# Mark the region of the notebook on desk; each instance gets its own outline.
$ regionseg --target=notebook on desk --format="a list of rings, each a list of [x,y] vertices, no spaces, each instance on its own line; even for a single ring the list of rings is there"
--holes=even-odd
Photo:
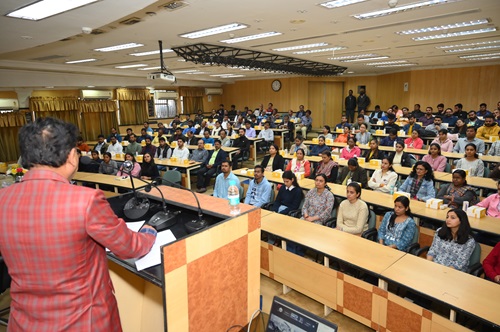
[[[273,300],[266,332],[337,332],[338,328],[337,325],[311,313],[295,305],[275,296]]]

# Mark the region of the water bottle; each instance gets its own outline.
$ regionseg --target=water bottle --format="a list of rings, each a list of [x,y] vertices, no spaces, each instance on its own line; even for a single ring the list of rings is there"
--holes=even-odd
[[[285,152],[285,156],[288,155],[288,149],[285,149],[284,152]]]
[[[228,189],[228,195],[229,205],[230,215],[235,216],[240,214],[240,207],[239,205],[240,201],[239,190],[236,184],[236,181],[232,180],[231,179]]]
[[[390,195],[393,195],[395,191],[395,186],[391,186],[390,189],[390,193],[389,191]]]

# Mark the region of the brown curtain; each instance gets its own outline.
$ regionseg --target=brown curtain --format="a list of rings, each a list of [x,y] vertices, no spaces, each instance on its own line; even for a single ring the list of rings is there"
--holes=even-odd
[[[203,110],[203,101],[204,89],[202,88],[180,87],[179,90],[180,95],[183,97],[183,110],[185,114],[195,113],[199,110]]]
[[[0,161],[11,162],[17,161],[20,155],[20,152],[18,138],[18,134],[21,127],[26,123],[26,119],[24,113],[8,113],[6,114],[0,114]]]
[[[149,119],[148,110],[148,101],[150,98],[150,93],[148,89],[129,89],[124,88],[120,89],[117,89],[117,97],[119,101],[120,115],[120,124],[123,125],[137,124],[141,124]]]
[[[57,97],[53,98],[49,97],[31,97],[30,100],[30,110],[35,112],[35,118],[44,117],[51,117],[60,119],[64,121],[72,123],[78,127],[80,127],[79,118],[78,105],[79,101],[77,97]]]
[[[79,110],[82,116],[82,125],[81,129],[82,135],[85,140],[96,140],[99,134],[107,135],[111,128],[113,127],[118,129],[117,110],[117,105],[116,101],[108,100],[103,101],[80,101],[79,106]]]

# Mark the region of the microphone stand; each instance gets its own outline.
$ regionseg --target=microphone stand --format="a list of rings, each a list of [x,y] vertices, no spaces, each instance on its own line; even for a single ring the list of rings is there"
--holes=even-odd
[[[208,222],[203,219],[203,212],[200,203],[196,194],[191,190],[181,185],[168,180],[166,179],[158,178],[153,181],[156,184],[159,180],[161,183],[165,182],[177,188],[185,190],[193,194],[195,198],[197,204],[198,212],[198,219],[195,219],[188,222],[184,225],[189,233],[193,233],[205,228],[208,226]]]
[[[130,178],[132,190],[134,195],[125,205],[123,211],[124,215],[129,219],[136,220],[143,218],[148,212],[150,208],[150,202],[148,198],[144,197],[139,198],[134,182],[131,172],[134,166],[132,162],[126,161],[122,164],[121,171],[126,174]]]

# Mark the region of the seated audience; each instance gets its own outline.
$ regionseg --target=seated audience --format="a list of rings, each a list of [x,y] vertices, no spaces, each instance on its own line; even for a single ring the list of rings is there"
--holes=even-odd
[[[301,130],[302,136],[302,137],[306,138],[307,136],[307,132],[311,130],[312,128],[312,122],[311,113],[313,113],[309,110],[306,110],[305,115],[301,117],[300,132]]]
[[[327,177],[323,174],[318,174],[315,179],[315,188],[314,188],[307,192],[302,210],[302,217],[301,219],[318,224],[324,224],[331,216],[334,205],[334,196],[327,187]]]
[[[395,188],[396,182],[398,178],[398,174],[394,170],[392,166],[392,159],[387,157],[383,157],[381,165],[381,169],[375,170],[368,182],[368,186],[373,190],[378,192],[389,193]]]
[[[416,199],[420,201],[425,201],[431,198],[435,198],[434,178],[433,171],[431,167],[427,162],[423,161],[417,161],[413,168],[412,172],[409,175],[399,190],[404,192],[409,193],[412,199]]]
[[[368,130],[368,126],[365,122],[358,127],[360,128],[358,133],[356,133],[355,137],[357,141],[360,144],[365,145],[369,143],[371,139],[371,134]]]
[[[379,105],[376,105],[373,112],[369,115],[370,119],[370,123],[377,123],[377,121],[382,119],[382,118],[386,116],[385,112],[382,111]]]
[[[450,127],[451,127],[455,126],[456,122],[458,119],[458,117],[453,114],[453,110],[451,108],[447,108],[444,112],[444,116],[443,114],[442,119],[443,123],[449,124],[447,125]]]
[[[129,138],[129,143],[123,150],[124,153],[129,153],[135,156],[136,155],[140,154],[142,151],[142,147],[136,140],[136,136],[133,134],[131,134]]]
[[[270,128],[270,124],[269,122],[265,122],[264,127],[264,129],[259,132],[258,138],[263,138],[263,142],[258,142],[259,149],[260,148],[269,146],[274,143],[274,133],[272,129]]]
[[[126,153],[125,156],[125,161],[131,161],[133,164],[133,168],[130,172],[130,176],[138,178],[140,177],[141,167],[139,163],[136,160],[134,155],[130,153]],[[123,168],[123,164],[119,169],[117,173],[117,176],[129,176],[128,172],[124,171]]]
[[[118,167],[116,161],[112,160],[112,158],[111,153],[107,152],[106,151],[103,155],[103,161],[99,166],[99,173],[104,174],[112,175],[116,175],[118,171]]]
[[[189,158],[190,162],[200,162],[203,164],[207,162],[207,160],[209,153],[204,147],[204,141],[200,138],[197,143],[197,148],[193,150],[192,151]]]
[[[448,204],[449,207],[454,208],[462,208],[464,202],[467,201],[471,205],[478,203],[478,199],[474,188],[468,185],[466,179],[466,171],[459,169],[453,170],[452,179],[452,183],[448,184],[441,185],[437,194],[436,198],[443,199],[444,204]]]
[[[472,143],[468,143],[465,148],[465,157],[458,160],[456,164],[456,168],[468,170],[469,176],[473,176],[484,177],[484,164],[477,153],[476,146]]]
[[[142,128],[141,131],[141,135],[136,137],[137,144],[138,143],[142,143],[145,139],[149,138],[151,142],[153,140],[152,136],[147,133],[145,128]]]
[[[422,149],[422,148],[424,144],[423,140],[419,137],[420,135],[418,130],[415,130],[411,132],[411,137],[406,138],[404,142],[407,148],[416,149]]]
[[[160,137],[159,141],[159,145],[156,150],[154,157],[154,158],[163,159],[169,159],[171,155],[172,152],[169,145],[166,143],[166,139],[164,137]]]
[[[256,136],[256,132],[254,128],[252,127],[252,123],[249,121],[245,121],[245,136],[248,138],[255,138]]]
[[[442,123],[442,118],[440,115],[436,115],[433,120],[433,123],[426,126],[425,129],[426,132],[429,132],[435,134],[432,136],[437,136],[440,129],[445,129]]]
[[[432,114],[433,108],[429,106],[426,108],[425,114],[418,119],[418,122],[422,123],[422,126],[425,128],[429,125],[433,124],[434,120],[433,112]]]
[[[284,184],[279,190],[273,205],[272,210],[281,214],[287,214],[291,211],[299,209],[303,196],[302,190],[299,185],[296,177],[294,173],[290,171],[285,171],[282,175],[282,177]]]
[[[334,161],[331,158],[331,152],[329,151],[325,151],[320,155],[322,159],[320,163],[318,163],[316,168],[314,169],[314,173],[311,178],[315,178],[317,174],[325,174],[326,177],[328,182],[335,182],[338,172],[338,164]]]
[[[93,150],[95,150],[99,152],[100,154],[104,154],[106,152],[109,145],[109,144],[106,143],[105,140],[104,136],[101,134],[99,135],[98,136],[98,143],[94,146]]]
[[[500,157],[500,140],[493,142],[489,150],[488,151],[487,155],[490,156],[495,156]]]
[[[111,134],[108,136],[107,141],[109,142],[111,141],[111,137],[116,137],[117,141],[121,143],[122,141],[122,137],[118,132],[116,128],[112,127],[111,130]]]
[[[404,125],[402,129],[404,130],[406,134],[411,136],[413,132],[417,131],[422,128],[421,127],[420,125],[416,123],[416,119],[415,116],[416,115],[410,114],[408,118],[409,123],[405,125]]]
[[[356,145],[356,138],[352,136],[350,136],[347,141],[347,146],[341,149],[340,155],[340,159],[341,158],[348,160],[355,157],[360,157],[361,155],[361,149],[357,146]]]
[[[357,158],[352,158],[348,160],[348,166],[342,168],[338,177],[336,181],[337,184],[347,185],[353,181],[359,183],[364,188],[366,188],[368,180],[366,170],[358,164]]]
[[[206,159],[204,163],[197,172],[197,183],[198,193],[205,193],[207,188],[213,175],[217,172],[217,168],[226,160],[228,156],[226,152],[221,149],[221,142],[217,139],[214,145],[214,150],[210,150]]]
[[[394,210],[387,212],[384,216],[378,231],[378,239],[379,243],[398,250],[406,251],[413,241],[415,234],[418,230],[415,222],[412,216],[410,208],[410,200],[404,196],[399,196],[394,201]]]
[[[476,243],[472,235],[472,232],[466,212],[460,209],[452,209],[447,212],[445,224],[436,231],[432,244],[427,254],[427,259],[448,267],[462,271],[466,271],[468,267],[470,257],[475,247]]]
[[[260,207],[265,204],[271,202],[272,189],[271,185],[264,175],[264,168],[260,165],[256,165],[254,168],[254,179],[250,180],[249,186],[246,195],[244,202],[245,203],[256,207]]]
[[[336,229],[345,232],[359,236],[364,231],[368,229],[368,223],[369,209],[366,203],[360,199],[361,193],[361,188],[359,184],[355,182],[352,182],[346,186],[346,195],[347,199],[342,201],[338,209]]]
[[[129,141],[129,138],[132,133],[133,135],[133,131],[132,128],[127,128],[126,130],[126,134],[124,138],[122,139],[125,141]]]
[[[236,184],[240,193],[242,193],[243,188],[242,188],[238,179],[232,172],[232,162],[228,160],[224,160],[221,164],[221,172],[216,178],[214,187],[213,196],[216,197],[227,199],[228,189],[231,183]]]
[[[327,139],[333,139],[333,135],[331,134],[331,130],[330,126],[326,125],[322,128],[322,132],[323,133],[319,134],[318,138],[320,137],[324,137],[325,141]]]
[[[452,140],[448,138],[448,130],[447,129],[443,129],[439,130],[438,135],[431,143],[435,143],[441,146],[441,151],[446,152],[452,152],[453,150],[453,142]]]
[[[452,131],[450,132],[453,134],[458,134],[458,137],[461,138],[465,137],[467,128],[468,128],[463,119],[458,119]]]
[[[478,128],[477,133],[477,137],[481,139],[489,140],[490,136],[499,136],[500,128],[500,127],[495,120],[495,119],[494,115],[490,114],[484,117],[484,125]]]
[[[178,127],[175,130],[174,134],[169,138],[169,142],[177,142],[178,140],[178,139],[182,138],[184,141],[185,143],[186,139],[185,137],[182,133],[182,128]]]
[[[484,260],[482,264],[486,278],[496,283],[500,283],[500,242],[498,242],[493,249]]]
[[[272,144],[269,148],[269,152],[270,153],[265,156],[264,157],[261,165],[264,167],[265,171],[270,171],[283,170],[285,161],[283,157],[279,154],[279,149],[277,145],[276,144]]]
[[[189,150],[185,145],[185,139],[182,137],[177,140],[177,146],[173,151],[171,157],[174,157],[179,159],[180,160],[190,159],[189,158]]]
[[[392,129],[388,131],[388,136],[387,136],[383,138],[382,139],[380,143],[381,146],[386,146],[393,147],[395,144],[398,138],[396,129]]]
[[[351,137],[350,132],[350,125],[348,124],[346,124],[343,129],[343,133],[342,134],[338,134],[334,142],[345,143],[347,143],[349,137]]]
[[[486,209],[486,215],[491,216],[496,218],[500,218],[500,181],[498,180],[497,184],[498,192],[487,197],[476,205],[480,207],[482,207]]]
[[[432,170],[435,171],[444,172],[446,168],[447,160],[446,156],[441,155],[441,149],[440,145],[436,143],[432,143],[429,148],[429,150],[428,154],[423,157],[422,161],[426,162],[431,165]]]
[[[140,178],[146,180],[151,180],[155,179],[160,176],[158,168],[156,165],[152,156],[149,152],[146,152],[143,156],[143,161],[141,165],[141,174]]]
[[[202,141],[203,140],[205,144],[212,144],[213,146],[214,142],[214,138],[210,137],[210,133],[211,132],[205,131],[203,135]]]
[[[468,114],[468,119],[465,120],[466,125],[469,127],[473,127],[476,129],[482,126],[483,126],[484,122],[478,118],[476,113],[474,110],[470,110]]]
[[[461,138],[460,137],[454,147],[453,152],[460,153],[465,153],[465,149],[466,145],[471,143],[475,145],[478,153],[483,154],[484,154],[485,150],[485,145],[484,140],[480,139],[476,137],[476,129],[473,127],[468,127],[467,129],[466,127],[466,132],[465,137]]]
[[[384,126],[383,129],[385,129],[388,134],[390,132],[395,129],[396,133],[400,130],[399,124],[398,126],[395,122],[396,120],[396,116],[393,114],[388,114],[387,117],[387,122]]]
[[[379,150],[379,143],[377,139],[373,137],[370,141],[369,145],[369,149],[364,152],[363,157],[365,158],[365,162],[369,162],[372,159],[382,160],[385,155],[384,152]]]
[[[411,167],[411,162],[412,156],[406,152],[404,152],[404,142],[401,140],[397,140],[396,143],[395,147],[395,151],[389,153],[389,157],[393,160],[392,164],[395,166]]]
[[[352,131],[353,135],[360,132],[360,128],[362,124],[365,124],[368,130],[369,131],[371,127],[366,123],[363,115],[359,115],[357,118],[357,122],[352,125]]]
[[[236,138],[233,142],[232,147],[240,148],[239,149],[234,155],[236,159],[238,161],[242,159],[244,153],[249,151],[250,142],[246,136],[245,135],[246,130],[245,128],[242,128],[238,129],[238,138]]]
[[[146,138],[145,141],[145,145],[142,147],[141,154],[149,153],[150,155],[154,156],[156,152],[156,146],[152,145],[151,139],[150,138]]]
[[[120,153],[120,155],[123,151],[123,147],[117,140],[117,138],[113,136],[111,139],[111,141],[106,151],[112,154]]]
[[[290,170],[295,173],[299,172],[303,172],[304,173],[304,177],[309,177],[311,173],[311,166],[309,161],[305,159],[304,160],[305,154],[305,153],[303,149],[299,148],[296,152],[296,157],[291,160],[288,164],[286,168],[286,170]]]
[[[304,140],[302,136],[297,136],[294,141],[294,143],[290,148],[289,154],[293,154],[300,148],[307,152],[308,150],[307,146],[303,143]]]
[[[220,122],[216,120],[215,125],[210,134],[212,136],[219,136],[219,132],[223,129]]]
[[[81,151],[88,152],[90,151],[90,147],[85,143],[81,135],[77,139],[77,148]]]
[[[318,156],[322,154],[323,152],[332,150],[331,149],[331,148],[325,144],[325,138],[322,136],[321,135],[318,139],[318,144],[312,145],[310,150],[309,153],[310,156]]]

